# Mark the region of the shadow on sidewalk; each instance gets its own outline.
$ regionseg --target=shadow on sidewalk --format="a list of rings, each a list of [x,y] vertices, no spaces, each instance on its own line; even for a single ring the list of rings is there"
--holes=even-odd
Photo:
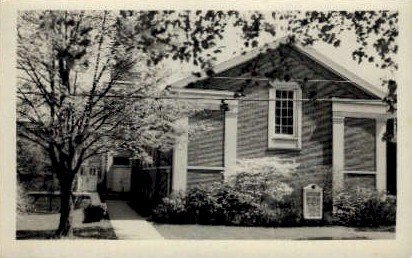
[[[145,220],[145,221],[149,220],[149,217],[145,216],[143,216],[136,211],[127,201],[123,200],[107,200],[106,203],[108,209],[109,217],[110,215],[110,220]]]

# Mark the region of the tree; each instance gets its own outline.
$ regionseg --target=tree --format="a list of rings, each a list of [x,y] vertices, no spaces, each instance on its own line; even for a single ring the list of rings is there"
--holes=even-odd
[[[68,235],[71,227],[72,191],[74,178],[84,161],[96,155],[103,154],[110,150],[131,149],[138,158],[150,162],[150,157],[146,152],[146,148],[170,148],[179,130],[174,123],[187,110],[184,103],[177,105],[166,99],[145,98],[141,96],[155,96],[161,94],[159,86],[162,76],[156,75],[154,70],[141,67],[142,62],[146,66],[145,56],[137,52],[134,46],[135,41],[127,42],[130,37],[126,29],[120,28],[119,19],[108,11],[96,12],[42,11],[44,12],[24,12],[19,16],[17,61],[19,70],[18,101],[18,136],[37,144],[46,152],[53,171],[59,181],[61,192],[61,216],[56,236]],[[122,82],[133,73],[134,83]]]
[[[223,49],[219,42],[224,36],[225,30],[230,27],[238,28],[244,44],[241,52],[260,46],[259,41],[263,34],[275,37],[282,32],[292,43],[311,44],[321,40],[337,47],[342,43],[339,36],[344,30],[353,30],[358,42],[352,56],[360,62],[366,59],[385,69],[398,69],[393,57],[397,52],[397,13],[386,11],[338,12],[250,12],[242,13],[234,11],[25,11],[18,14],[18,32],[17,67],[19,71],[18,86],[18,117],[23,121],[18,124],[18,135],[40,146],[46,151],[54,172],[59,180],[61,191],[61,215],[56,237],[70,233],[71,198],[73,179],[85,160],[114,148],[132,149],[138,159],[149,159],[145,147],[170,148],[179,130],[174,123],[183,113],[191,111],[186,104],[180,105],[163,97],[168,91],[158,87],[162,78],[157,71],[163,60],[173,60],[191,63],[206,71],[207,76],[213,76],[212,63]],[[393,90],[388,102],[397,99]],[[250,73],[254,76],[266,76],[254,74],[252,65]],[[133,77],[134,83],[123,82]]]

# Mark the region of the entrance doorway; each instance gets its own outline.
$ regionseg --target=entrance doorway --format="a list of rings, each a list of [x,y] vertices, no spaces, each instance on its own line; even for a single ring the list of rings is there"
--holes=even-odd
[[[126,166],[113,166],[110,172],[112,176],[111,185],[109,188],[112,192],[128,192],[130,191],[131,177],[131,168]]]
[[[119,193],[123,193],[130,192],[131,182],[131,167],[130,162],[128,157],[114,157],[113,159],[113,163],[109,171],[108,181],[107,182],[107,187],[109,191]]]

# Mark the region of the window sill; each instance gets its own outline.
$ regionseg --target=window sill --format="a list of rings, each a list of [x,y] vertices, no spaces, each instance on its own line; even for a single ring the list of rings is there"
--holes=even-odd
[[[298,152],[302,150],[302,148],[298,147],[293,148],[289,147],[268,147],[267,150],[270,151],[279,151],[277,150],[281,151],[285,150],[289,151],[293,151]]]
[[[298,137],[293,135],[288,135],[276,134],[271,138],[274,140],[279,139],[294,140],[298,140]]]
[[[273,137],[268,140],[268,149],[271,150],[294,150],[298,151],[301,150],[301,139],[297,137]]]

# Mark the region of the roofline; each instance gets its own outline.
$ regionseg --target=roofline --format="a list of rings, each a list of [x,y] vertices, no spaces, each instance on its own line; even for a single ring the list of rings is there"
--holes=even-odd
[[[234,67],[241,64],[251,60],[267,49],[273,48],[277,48],[281,43],[287,43],[287,38],[285,37],[270,43],[266,44],[262,47],[253,49],[253,50],[244,54],[233,57],[214,66],[213,65],[213,70],[215,74],[221,73]],[[194,82],[208,78],[205,72],[201,72],[201,76],[200,77],[192,75],[179,80],[171,84],[172,87],[177,87],[177,88],[186,86],[190,83]]]
[[[382,99],[386,96],[386,92],[376,87],[372,84],[350,71],[313,48],[312,47],[304,46],[297,44],[291,46],[302,54],[306,56],[315,61],[339,76],[351,82],[355,86],[361,89]]]
[[[378,88],[332,60],[318,51],[311,47],[299,45],[300,44],[293,44],[292,47],[299,52],[323,66],[337,75],[351,82],[355,86],[373,95],[382,99],[387,95],[386,92]],[[243,55],[239,55],[220,63],[213,67],[214,72],[217,74],[225,71],[236,66],[251,60],[267,49],[276,48],[280,45],[288,42],[287,38],[284,37],[260,48],[255,49]],[[185,87],[189,84],[195,82],[208,78],[205,72],[202,72],[200,77],[192,75],[179,80],[171,84],[172,87],[177,88]]]

